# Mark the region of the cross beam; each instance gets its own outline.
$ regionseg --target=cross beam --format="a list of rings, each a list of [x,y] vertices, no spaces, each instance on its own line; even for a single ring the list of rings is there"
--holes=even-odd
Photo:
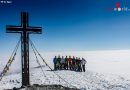
[[[22,70],[22,86],[25,86],[30,85],[29,68],[29,34],[32,33],[41,34],[42,32],[42,28],[40,27],[35,27],[29,26],[29,22],[28,17],[28,15],[29,17],[28,12],[21,12],[21,25],[19,26],[10,25],[6,25],[6,32],[9,33],[20,33],[21,35],[21,56]]]

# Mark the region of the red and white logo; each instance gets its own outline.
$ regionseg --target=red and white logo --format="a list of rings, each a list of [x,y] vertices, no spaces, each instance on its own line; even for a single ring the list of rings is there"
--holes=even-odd
[[[116,4],[116,8],[115,9],[119,11],[121,11],[120,3],[118,1]]]
[[[118,12],[123,11],[130,11],[130,8],[129,10],[128,6],[121,7],[121,4],[118,2],[117,1],[115,6],[116,6],[114,9],[114,11],[120,11]]]

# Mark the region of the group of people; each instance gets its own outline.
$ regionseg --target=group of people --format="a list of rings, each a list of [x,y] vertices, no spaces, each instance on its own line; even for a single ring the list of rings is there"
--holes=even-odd
[[[57,56],[59,57],[55,56],[53,60],[54,66],[54,70],[72,70],[80,72],[85,72],[85,68],[86,60],[83,58],[81,59],[77,57],[73,56],[74,57],[69,56],[68,58],[68,56],[64,57],[65,56]]]

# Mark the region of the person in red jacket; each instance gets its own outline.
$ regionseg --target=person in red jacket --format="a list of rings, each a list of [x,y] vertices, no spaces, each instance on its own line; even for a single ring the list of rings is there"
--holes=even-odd
[[[71,56],[69,56],[68,61],[69,65],[69,69],[72,70],[72,60]]]

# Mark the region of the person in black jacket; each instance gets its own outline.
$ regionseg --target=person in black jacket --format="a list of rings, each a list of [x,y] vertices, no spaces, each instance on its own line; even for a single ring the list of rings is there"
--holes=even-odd
[[[53,60],[54,66],[54,70],[57,70],[57,65],[56,67],[57,61],[57,57],[55,56]]]
[[[81,63],[81,59],[79,57],[77,60],[77,65],[78,67],[77,71],[82,72]]]
[[[66,55],[65,60],[65,69],[68,70],[68,59]]]
[[[72,62],[72,70],[76,70],[75,66],[76,64],[76,60],[74,56],[73,55]]]

